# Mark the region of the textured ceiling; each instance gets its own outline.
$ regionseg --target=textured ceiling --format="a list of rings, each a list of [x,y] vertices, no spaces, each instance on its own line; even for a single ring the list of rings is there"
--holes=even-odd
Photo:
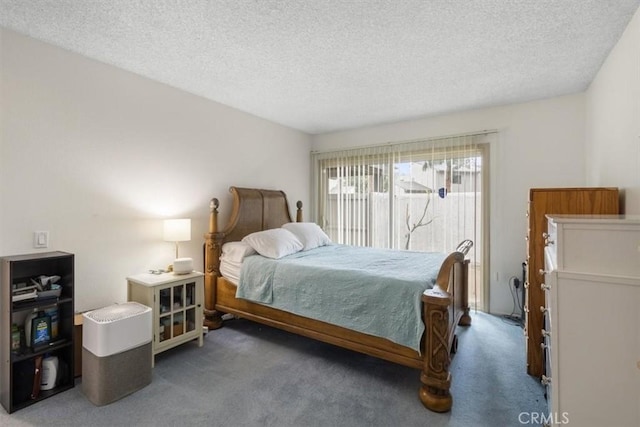
[[[313,134],[574,93],[586,89],[640,4],[640,0],[487,0],[465,1],[439,0],[131,0],[0,0],[0,25],[272,121]]]

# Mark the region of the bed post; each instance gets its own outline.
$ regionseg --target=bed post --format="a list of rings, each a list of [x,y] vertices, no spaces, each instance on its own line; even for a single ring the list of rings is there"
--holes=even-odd
[[[471,324],[468,302],[468,262],[465,258],[474,243],[470,240],[464,240],[443,262],[437,277],[435,286],[431,289],[426,290],[422,296],[424,314],[425,330],[423,345],[424,362],[421,377],[422,386],[419,395],[422,402],[427,408],[436,412],[448,412],[452,406],[452,398],[450,393],[451,377],[449,370],[451,359],[451,353],[456,351],[457,345],[457,338],[455,334],[456,325],[467,326]]]
[[[216,329],[222,327],[222,322],[221,313],[215,310],[215,300],[217,280],[219,273],[219,262],[221,246],[219,242],[218,223],[218,211],[219,203],[218,199],[213,198],[210,203],[209,231],[205,236],[205,292],[204,325],[211,329]]]
[[[461,298],[461,308],[463,312],[458,324],[461,326],[471,326],[471,320],[469,303],[468,270],[470,261],[468,259],[464,259],[461,263],[455,266],[460,268],[460,269],[456,284],[462,284],[454,291],[460,292]],[[460,252],[465,258],[473,245],[473,241],[466,239],[460,243],[456,249],[456,252]]]
[[[452,302],[450,294],[442,290],[437,286],[424,292],[422,298],[424,309],[424,317],[427,327],[425,332],[424,343],[425,349],[423,370],[420,377],[422,384],[419,394],[422,403],[429,409],[436,412],[448,412],[452,406],[452,398],[450,393],[451,377],[449,370],[450,361],[449,330],[449,308]]]
[[[461,294],[462,308],[463,312],[461,317],[457,325],[464,326],[470,326],[472,322],[470,314],[469,298],[468,281],[468,272],[469,260],[465,259],[460,266],[461,269],[460,274],[462,282],[464,285],[461,290]]]
[[[296,222],[303,222],[302,207],[303,205],[301,201],[297,201],[296,205],[297,209],[296,214]]]

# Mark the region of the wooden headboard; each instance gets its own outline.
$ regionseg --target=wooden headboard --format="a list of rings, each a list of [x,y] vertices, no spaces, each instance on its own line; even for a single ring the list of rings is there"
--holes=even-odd
[[[238,241],[247,235],[254,232],[268,229],[281,227],[284,224],[292,221],[289,210],[288,202],[285,193],[281,191],[249,188],[230,187],[230,191],[233,197],[233,202],[231,215],[227,226],[221,231],[224,242],[233,241]],[[209,232],[214,232],[210,228]]]
[[[218,213],[219,201],[215,198],[211,200],[210,209],[209,231],[205,236],[204,256],[205,278],[205,315],[213,310],[215,303],[215,282],[220,274],[219,270],[222,245],[227,242],[239,241],[245,236],[254,232],[280,227],[284,224],[292,221],[286,195],[283,191],[235,187],[231,186],[229,190],[233,198],[232,210],[228,223],[222,231],[218,227]],[[298,200],[297,205],[296,222],[302,222],[302,203]]]

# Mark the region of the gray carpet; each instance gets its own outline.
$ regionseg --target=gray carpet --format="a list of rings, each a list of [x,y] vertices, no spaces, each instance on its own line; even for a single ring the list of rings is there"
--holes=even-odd
[[[525,347],[522,329],[506,319],[475,312],[471,328],[459,328],[459,348],[452,365],[454,405],[451,413],[437,414],[424,408],[418,398],[420,372],[243,320],[229,320],[224,328],[208,333],[201,349],[194,341],[157,355],[152,384],[107,406],[95,407],[83,394],[79,380],[75,388],[9,415],[0,408],[0,425],[11,426],[270,426],[517,426],[532,419],[528,414],[547,412],[542,386],[525,372]]]

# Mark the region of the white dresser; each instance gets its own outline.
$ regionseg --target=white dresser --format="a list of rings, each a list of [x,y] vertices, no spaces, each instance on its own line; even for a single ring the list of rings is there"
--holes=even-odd
[[[545,252],[545,281],[542,286],[546,295],[546,306],[539,309],[545,313],[544,348],[546,360],[546,374],[541,380],[546,384],[549,407],[549,423],[553,425],[640,427],[640,216],[547,215],[548,223]]]

